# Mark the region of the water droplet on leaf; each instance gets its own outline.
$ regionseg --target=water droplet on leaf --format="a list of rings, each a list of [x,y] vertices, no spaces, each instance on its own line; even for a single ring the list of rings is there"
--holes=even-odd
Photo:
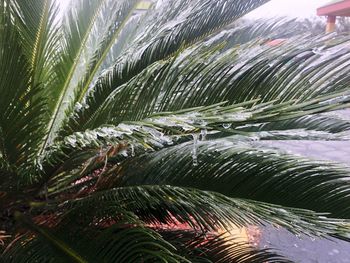
[[[198,140],[198,136],[199,138],[198,134],[192,134],[193,140],[192,158],[193,162],[193,166],[198,166],[197,148]]]

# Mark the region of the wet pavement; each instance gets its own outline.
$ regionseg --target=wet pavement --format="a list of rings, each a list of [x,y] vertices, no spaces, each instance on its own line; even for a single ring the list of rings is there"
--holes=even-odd
[[[271,226],[262,229],[261,237],[259,245],[260,248],[276,248],[276,252],[295,262],[302,263],[350,263],[350,243],[345,241],[332,239],[332,240],[317,238],[311,238],[307,236],[302,236],[298,237],[283,229],[277,229]]]
[[[272,247],[277,249],[280,254],[295,262],[306,263],[350,263],[350,242],[347,242],[339,240],[330,240],[318,238],[312,239],[306,236],[302,236],[298,237],[282,229],[277,229],[271,226],[262,229],[261,237],[259,245],[262,248]],[[312,159],[324,160],[340,162],[350,166],[350,142],[346,141],[269,141],[264,143],[271,146],[279,148],[287,152],[305,156]],[[350,117],[350,110],[344,112],[346,118]]]
[[[271,141],[265,142],[267,145],[279,148],[286,152],[296,154],[307,157],[312,159],[333,161],[340,162],[346,164],[350,166],[350,142],[346,141],[294,141]]]

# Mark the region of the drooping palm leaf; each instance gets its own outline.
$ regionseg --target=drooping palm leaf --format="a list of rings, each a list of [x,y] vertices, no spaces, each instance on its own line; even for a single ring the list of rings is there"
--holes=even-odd
[[[164,238],[173,244],[189,258],[193,262],[199,263],[218,262],[222,263],[237,262],[243,262],[247,261],[255,263],[264,262],[290,262],[290,261],[266,249],[260,250],[253,248],[248,244],[239,241],[238,237],[230,237],[229,233],[222,235],[211,233],[204,235],[191,230],[168,230],[160,230],[160,232]]]
[[[208,141],[198,142],[196,151],[198,164],[194,167],[193,154],[194,143],[190,142],[159,151],[154,154],[148,154],[135,160],[131,160],[121,166],[126,170],[118,172],[118,185],[126,186],[133,185],[163,184],[190,187],[220,192],[228,196],[253,199],[286,206],[304,208],[322,212],[329,212],[335,217],[346,218],[350,217],[348,193],[349,169],[345,166],[323,161],[312,161],[299,157],[283,154],[278,151],[248,143],[237,143],[241,138],[234,138],[215,141]],[[134,165],[140,167],[142,162],[143,169],[135,169]]]
[[[74,113],[62,131],[69,130],[70,127],[79,123],[84,123],[96,110],[112,91],[133,77],[154,62],[165,58],[183,47],[184,44],[190,44],[212,31],[221,27],[266,2],[266,0],[244,1],[236,1],[226,0],[214,1],[210,0],[202,1],[193,1],[184,0],[180,1],[168,1],[152,16],[148,19],[152,22],[152,26],[148,28],[146,33],[142,32],[141,38],[137,40],[135,46],[130,48],[116,60],[115,66],[108,71],[105,75],[98,80],[93,89],[85,98],[85,102],[88,106],[82,108]]]
[[[237,126],[278,121],[282,119],[288,119],[303,115],[308,112],[319,112],[329,108],[326,102],[333,97],[337,97],[339,105],[335,104],[331,107],[340,107],[343,99],[339,97],[342,93],[321,97],[311,101],[300,104],[286,103],[282,105],[275,105],[271,103],[257,104],[259,100],[248,101],[244,103],[225,106],[219,104],[208,107],[198,107],[175,112],[159,113],[151,116],[141,121],[104,127],[82,133],[78,132],[66,137],[63,142],[53,145],[46,160],[42,161],[46,170],[45,174],[52,175],[48,177],[40,178],[46,182],[48,178],[55,177],[52,183],[62,190],[66,190],[66,187],[82,177],[86,176],[86,172],[91,172],[102,164],[106,166],[109,159],[119,157],[114,162],[120,162],[129,151],[131,156],[148,151],[152,151],[188,140],[188,136],[199,131],[224,131],[219,137],[226,133],[230,134],[235,133],[242,134],[239,130],[235,130]],[[313,131],[295,130],[288,131],[276,131],[249,133],[242,133],[246,136],[263,139],[317,139],[350,140],[349,135],[340,133],[334,135],[330,133]],[[76,168],[79,164],[78,172],[72,172],[72,168]],[[170,135],[185,137],[181,140]],[[112,105],[105,109],[113,109]],[[76,184],[73,188],[79,187]]]
[[[283,227],[295,233],[303,233],[309,235],[323,236],[330,235],[341,236],[349,230],[348,222],[344,220],[330,219],[326,218],[323,214],[319,214],[306,210],[290,208],[247,200],[234,198],[230,198],[221,194],[213,192],[207,192],[189,188],[160,185],[141,185],[143,186],[125,187],[120,187],[95,194],[90,197],[64,202],[62,208],[76,209],[87,205],[92,206],[106,202],[105,209],[109,204],[112,212],[114,206],[117,211],[123,210],[130,211],[135,214],[143,221],[149,223],[164,223],[171,222],[188,223],[192,229],[213,230],[224,228],[228,230],[233,226],[239,227],[257,224],[257,225],[274,224]],[[59,209],[59,206],[52,209]]]
[[[324,41],[330,41],[330,37],[318,37],[312,40],[305,38],[303,45],[298,38],[298,45],[292,41],[286,45],[274,48],[265,47],[255,44],[248,44],[244,47],[230,49],[222,54],[218,53],[218,47],[203,51],[203,45],[182,52],[188,56],[180,56],[173,61],[165,61],[156,63],[125,84],[120,86],[113,91],[104,102],[92,111],[89,102],[75,113],[71,121],[60,134],[65,135],[70,132],[97,127],[105,122],[107,115],[105,109],[118,115],[115,121],[136,120],[142,119],[155,112],[179,109],[212,104],[224,101],[241,102],[261,97],[264,102],[277,99],[281,102],[294,99],[300,101],[308,100],[319,95],[345,88],[348,78],[345,73],[349,67],[346,52],[348,38],[339,39],[334,43],[330,43],[325,47]],[[331,72],[328,67],[335,67]],[[321,73],[328,70],[327,74]],[[235,63],[231,63],[234,58]]]
[[[45,262],[50,259],[54,262],[65,262],[72,259],[76,262],[87,262],[87,260],[113,262],[153,262],[159,260],[170,262],[248,262],[260,262],[265,259],[271,262],[291,262],[267,250],[260,250],[254,249],[247,244],[240,242],[236,237],[229,237],[208,232],[206,237],[191,230],[184,231],[165,231],[160,229],[160,234],[153,229],[145,226],[135,218],[131,217],[127,220],[118,219],[119,224],[112,221],[118,218],[113,212],[115,209],[105,206],[105,210],[102,214],[104,218],[90,218],[95,223],[88,228],[81,228],[82,221],[89,219],[85,216],[90,212],[84,214],[84,219],[71,212],[61,223],[65,228],[57,227],[54,231],[29,223],[34,232],[25,234],[19,238],[21,245],[14,245],[4,253],[4,259],[8,262],[28,262],[28,260],[38,260]],[[65,242],[59,236],[66,232],[67,226],[71,231],[71,235],[65,237]],[[28,256],[25,260],[18,255],[24,250]],[[90,240],[94,236],[93,242]],[[80,252],[79,256],[76,251]]]

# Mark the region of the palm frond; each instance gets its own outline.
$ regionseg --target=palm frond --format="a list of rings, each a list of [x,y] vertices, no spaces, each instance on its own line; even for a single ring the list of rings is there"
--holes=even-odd
[[[266,0],[256,0],[240,1],[225,0],[215,1],[211,0],[201,1],[193,1],[183,0],[181,1],[168,1],[158,10],[154,14],[149,16],[149,21],[144,22],[146,26],[151,21],[152,26],[147,29],[147,32],[142,31],[141,37],[135,40],[136,44],[125,51],[116,61],[114,66],[102,76],[98,79],[91,92],[88,93],[84,100],[83,106],[74,113],[61,130],[61,136],[71,134],[71,127],[84,123],[97,110],[99,106],[108,96],[115,89],[132,78],[154,62],[165,58],[178,51],[186,44],[190,44],[199,40],[204,36],[232,21],[268,1]]]
[[[129,186],[134,185],[165,184],[189,187],[196,187],[200,189],[215,191],[234,197],[246,198],[293,207],[297,207],[314,210],[320,212],[330,212],[332,216],[343,218],[349,218],[349,188],[347,184],[349,180],[349,169],[343,165],[322,161],[308,160],[301,157],[283,154],[276,150],[258,146],[251,143],[237,143],[243,138],[227,138],[222,140],[197,142],[197,143],[190,142],[162,150],[155,153],[127,161],[121,164],[122,169],[115,176],[121,179],[114,185]]]
[[[63,142],[51,146],[46,157],[42,161],[43,166],[47,176],[36,179],[47,182],[50,177],[49,185],[53,186],[58,183],[60,191],[65,191],[65,186],[71,185],[75,181],[79,179],[97,168],[102,164],[106,165],[109,161],[117,162],[123,160],[129,156],[130,157],[143,153],[160,149],[166,146],[174,144],[179,139],[167,136],[155,127],[150,127],[132,124],[123,124],[116,126],[107,126],[82,133],[79,132],[65,138]]]
[[[142,26],[144,26],[147,18],[148,12],[142,13],[138,13],[136,10],[133,15],[126,21],[125,26],[122,27],[121,31],[114,44],[111,48],[105,59],[101,65],[99,71],[96,75],[96,80],[104,72],[112,67],[115,63],[115,62],[120,56],[133,42],[137,34],[138,29]],[[105,17],[100,17],[102,21],[97,21],[96,31],[98,31],[101,25],[108,24],[105,20],[112,16],[112,14]],[[94,42],[97,46],[99,38],[95,38]],[[153,11],[153,9],[149,9],[149,12]],[[108,9],[108,7],[105,8]]]
[[[0,143],[2,157],[6,159],[9,164],[16,166],[21,175],[28,174],[22,179],[31,180],[28,175],[35,165],[36,154],[40,145],[40,141],[43,135],[44,103],[39,96],[42,91],[42,86],[31,86],[32,77],[32,71],[25,54],[17,28],[13,23],[10,10],[10,4],[7,0],[5,5],[0,13],[6,13],[2,17],[0,32],[0,58],[1,62],[0,67],[0,109],[1,113],[0,122],[0,130],[1,134]]]
[[[247,136],[246,140],[292,140],[325,141],[350,141],[350,133],[349,131],[334,133],[326,132],[322,131],[318,131],[307,129],[299,129],[265,130],[266,127],[262,126],[265,127],[260,129],[263,131],[251,132],[236,132],[239,134],[243,135],[241,140],[245,140],[244,136]],[[216,138],[220,137],[224,137],[226,135],[230,134],[230,131],[224,131],[224,132],[215,136]],[[253,125],[246,125],[242,128],[249,128]]]
[[[280,40],[282,44],[283,41],[289,38],[293,38],[298,35],[305,37],[305,35],[312,36],[320,35],[324,33],[325,24],[319,28],[311,29],[312,22],[308,24],[301,20],[296,18],[282,17],[250,19],[244,17],[229,25],[216,36],[217,42],[225,38],[228,43],[228,47],[232,47],[236,45],[241,45],[254,40],[260,39],[269,45],[269,42],[275,40]]]
[[[5,250],[1,258],[5,261],[3,262],[18,263],[33,262],[37,261],[42,262],[49,262],[62,263],[66,262],[71,259],[66,257],[56,251],[44,240],[36,238],[32,234],[28,234],[17,237],[16,242],[9,248]],[[25,253],[26,257],[23,257],[23,252]]]
[[[25,226],[29,229],[33,231],[51,245],[57,250],[63,254],[60,256],[65,256],[71,260],[75,262],[82,263],[87,263],[87,261],[80,256],[77,252],[68,245],[66,244],[49,231],[37,225],[24,215],[19,212],[18,211],[15,215],[16,219]],[[38,250],[33,253],[37,253],[41,250]],[[30,238],[29,240],[29,244],[30,242]],[[27,260],[29,259],[24,259]]]
[[[243,131],[252,132],[265,131],[278,130],[280,131],[294,129],[303,129],[309,131],[322,131],[332,133],[342,133],[346,132],[350,130],[350,122],[335,116],[328,116],[320,114],[316,114],[312,115],[308,115],[294,119],[265,123],[257,125],[247,125],[236,128]]]
[[[233,236],[229,233],[219,235],[215,233],[209,233],[203,234],[190,230],[164,230],[160,229],[159,232],[163,237],[177,247],[180,253],[185,255],[193,262],[200,263],[219,262],[217,263],[242,262],[258,263],[263,262],[275,262],[286,263],[291,261],[266,249],[259,250],[255,248],[251,247],[251,245],[241,241],[235,236]]]
[[[74,4],[64,18],[62,38],[60,42],[60,51],[56,58],[58,61],[54,69],[57,75],[53,84],[54,88],[49,89],[49,99],[48,103],[50,111],[50,118],[47,130],[47,135],[42,145],[41,154],[53,138],[56,131],[65,114],[65,111],[69,105],[65,101],[70,99],[74,92],[75,86],[71,83],[79,63],[86,44],[101,6],[103,4],[103,0],[80,0],[74,2]]]
[[[222,53],[218,52],[219,47],[205,49],[203,44],[182,53],[186,54],[172,60],[155,63],[125,84],[118,87],[101,103],[91,111],[89,102],[79,109],[61,133],[62,137],[75,131],[94,128],[104,123],[109,116],[104,110],[108,109],[118,116],[114,121],[137,120],[142,119],[155,112],[164,111],[175,111],[180,109],[213,104],[224,101],[239,103],[260,97],[265,102],[276,100],[280,102],[295,100],[296,103],[314,99],[321,95],[345,89],[348,78],[346,74],[349,68],[349,60],[346,51],[348,47],[348,38],[338,38],[336,42],[325,44],[325,40],[331,41],[330,35],[325,37],[306,37],[302,40],[298,39],[298,45],[292,41],[280,47],[270,48],[251,43],[239,48],[234,48]],[[327,71],[327,74],[320,73]],[[330,66],[334,70],[329,70]],[[109,81],[105,85],[110,85]],[[114,83],[114,87],[119,85]]]
[[[175,262],[173,263],[182,262],[190,262],[183,257],[179,256],[175,248],[171,244],[167,242],[156,232],[148,228],[142,227],[141,225],[127,228],[120,223],[112,226],[102,232],[100,236],[96,239],[99,249],[97,256],[98,259],[102,258],[105,262],[147,262],[151,261]]]
[[[54,78],[54,69],[56,62],[54,58],[57,52],[59,39],[60,35],[56,19],[58,12],[58,8],[55,2],[51,0],[27,1],[20,1],[16,0],[11,2],[17,25],[21,36],[25,54],[31,67],[32,81],[32,86],[36,86],[40,83],[47,86],[51,85]]]
[[[15,167],[10,165],[5,156],[2,156],[0,152],[0,200],[4,201],[6,196],[8,193],[13,191],[13,185],[15,185],[17,179],[18,179],[15,173]]]
[[[52,209],[75,210],[81,211],[84,206],[96,207],[95,212],[99,210],[99,205],[105,210],[107,206],[111,209],[130,211],[136,215],[143,221],[150,224],[169,223],[186,223],[192,228],[198,231],[211,231],[223,228],[229,231],[232,226],[241,227],[251,225],[262,225],[271,224],[283,227],[294,233],[302,233],[312,236],[342,236],[349,230],[348,221],[342,220],[325,218],[325,214],[320,214],[307,210],[284,207],[276,205],[243,199],[231,198],[215,192],[208,192],[195,189],[161,185],[141,185],[143,186],[120,187],[113,189],[96,193],[84,198],[65,202],[61,205],[52,207]]]
[[[26,233],[18,241],[5,251],[3,255],[6,262],[26,262],[30,261],[51,262],[67,262],[67,260],[81,263],[102,261],[107,262],[153,262],[156,260],[167,262],[190,262],[176,253],[176,249],[153,230],[145,227],[135,219],[131,221],[123,220],[119,220],[119,222],[108,227],[107,219],[105,227],[103,218],[98,222],[86,222],[82,223],[78,216],[74,220],[70,219],[69,229],[71,230],[70,235],[64,235],[66,230],[59,227],[48,228],[30,223],[30,228],[36,233]],[[23,255],[23,250],[27,255],[24,259]],[[67,221],[61,224],[66,225]],[[80,255],[76,252],[79,251]]]
[[[137,4],[140,0],[134,0],[132,1],[122,1],[121,3],[117,2],[112,3],[112,7],[108,5],[109,8],[115,9],[120,11],[114,13],[109,22],[106,28],[105,32],[100,41],[97,48],[88,64],[84,74],[82,76],[81,80],[76,89],[75,92],[77,99],[72,101],[73,106],[76,102],[80,102],[88,90],[95,76],[101,65],[105,61],[106,57],[116,40],[119,36],[122,30],[134,11]]]
[[[68,190],[66,187],[95,169],[103,163],[105,167],[109,159],[119,157],[114,163],[124,160],[120,156],[127,156],[127,150],[131,151],[131,157],[135,156],[135,152],[139,154],[160,149],[164,147],[188,140],[188,135],[201,131],[203,132],[212,131],[216,137],[223,137],[227,134],[242,134],[257,139],[299,139],[350,140],[349,134],[338,133],[334,135],[326,132],[299,130],[253,132],[242,132],[235,128],[241,125],[249,125],[261,122],[265,123],[301,116],[308,112],[317,112],[331,109],[327,103],[333,97],[338,98],[339,106],[335,103],[331,107],[339,107],[343,103],[338,94],[325,96],[300,104],[285,103],[281,106],[270,103],[257,104],[259,100],[248,101],[244,103],[225,106],[221,103],[205,107],[199,107],[173,112],[167,112],[155,114],[139,122],[123,123],[116,126],[107,126],[84,132],[78,132],[64,138],[62,142],[52,145],[45,158],[42,162],[47,169],[45,173],[54,178],[50,183],[62,191]],[[187,137],[181,140],[169,136],[173,135]],[[113,112],[113,106],[107,104],[106,109]],[[224,131],[218,135],[217,131]],[[76,172],[71,172],[74,167]],[[79,187],[74,184],[74,188]]]

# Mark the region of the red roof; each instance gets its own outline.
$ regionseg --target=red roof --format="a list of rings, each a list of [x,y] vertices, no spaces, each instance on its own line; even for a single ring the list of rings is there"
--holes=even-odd
[[[322,16],[350,16],[350,0],[342,0],[344,1],[340,1],[326,5],[317,9],[317,15]]]

